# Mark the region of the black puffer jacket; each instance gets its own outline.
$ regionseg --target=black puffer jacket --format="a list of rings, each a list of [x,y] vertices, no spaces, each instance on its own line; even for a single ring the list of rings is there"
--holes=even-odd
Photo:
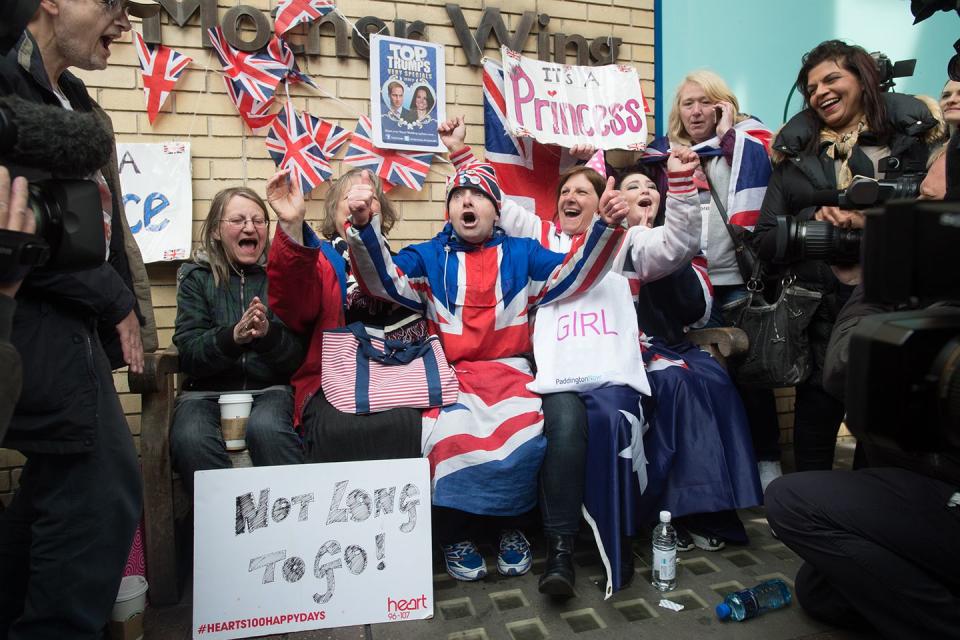
[[[812,220],[817,207],[809,205],[813,191],[837,189],[834,160],[825,154],[826,145],[819,145],[816,154],[805,151],[812,138],[819,135],[816,119],[808,108],[794,117],[781,129],[774,142],[775,165],[761,208],[761,214],[753,236],[753,241],[761,256],[770,255],[775,236],[776,215],[792,216],[799,220]],[[902,161],[926,162],[930,149],[929,139],[939,124],[924,103],[914,97],[902,94],[883,94],[893,134],[886,140],[879,140],[869,132],[862,133],[858,140],[864,146],[888,146],[891,155]],[[798,284],[823,293],[823,298],[807,330],[813,357],[814,368],[808,380],[813,385],[820,386],[827,345],[837,316],[854,287],[839,283],[826,261],[810,260],[789,265],[790,271],[796,276]],[[874,177],[873,163],[859,146],[854,148],[849,163],[853,174]],[[778,277],[784,268],[766,264],[767,276]],[[768,287],[767,291],[777,291],[777,287]]]
[[[290,377],[302,363],[305,353],[305,340],[287,327],[268,309],[270,328],[266,336],[243,345],[236,344],[233,339],[233,329],[254,297],[259,297],[264,305],[268,304],[266,270],[260,265],[246,266],[238,271],[231,270],[229,281],[217,287],[209,264],[201,258],[198,262],[183,264],[178,273],[177,315],[173,340],[179,351],[181,369],[186,377],[183,384],[185,390],[223,391],[227,390],[258,389],[277,384],[290,384]]]
[[[761,255],[769,255],[778,215],[792,216],[800,220],[812,220],[817,208],[809,204],[814,191],[837,189],[837,185],[833,159],[825,155],[826,145],[820,145],[817,155],[805,151],[811,138],[819,135],[815,118],[808,108],[793,117],[778,133],[774,142],[775,166],[762,204],[760,218],[754,232],[754,241]],[[939,123],[924,103],[910,95],[885,93],[883,97],[893,133],[887,141],[878,140],[869,132],[864,132],[859,139],[863,146],[889,146],[891,155],[902,161],[925,162],[931,149],[927,139]],[[828,265],[821,261],[809,261],[796,264],[791,267],[801,281],[828,291],[834,290],[836,281]],[[852,152],[849,164],[853,174],[874,177],[873,163],[857,145]]]

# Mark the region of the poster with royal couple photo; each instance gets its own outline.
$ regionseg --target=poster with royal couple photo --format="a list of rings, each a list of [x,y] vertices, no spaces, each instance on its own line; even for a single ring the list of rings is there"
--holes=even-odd
[[[371,50],[370,67],[371,118],[374,129],[374,142],[379,147],[413,151],[446,151],[437,131],[439,123],[445,120],[445,66],[443,45],[374,34],[370,39]]]

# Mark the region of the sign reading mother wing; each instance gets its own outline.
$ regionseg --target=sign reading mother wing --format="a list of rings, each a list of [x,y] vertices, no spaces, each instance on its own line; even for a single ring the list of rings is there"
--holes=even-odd
[[[590,144],[597,148],[638,150],[646,147],[647,129],[643,97],[639,77],[635,68],[625,65],[611,65],[596,67],[564,65],[528,58],[502,46],[505,96],[508,120],[515,135],[535,138],[541,142],[570,147],[576,144]]]

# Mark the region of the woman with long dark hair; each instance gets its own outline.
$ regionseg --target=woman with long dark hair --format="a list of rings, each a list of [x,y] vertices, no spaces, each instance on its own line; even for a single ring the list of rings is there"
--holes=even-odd
[[[791,216],[798,221],[821,220],[844,229],[863,228],[863,212],[830,206],[810,206],[817,191],[845,189],[856,175],[883,179],[882,159],[892,157],[902,166],[912,162],[922,167],[928,157],[930,140],[937,135],[937,121],[925,104],[910,95],[881,92],[876,64],[865,49],[836,40],[825,41],[804,55],[796,84],[806,107],[783,127],[774,141],[774,167],[755,231],[755,240],[763,258],[774,256],[777,216]],[[844,403],[822,389],[822,369],[827,343],[838,313],[859,278],[858,268],[834,268],[822,260],[803,260],[784,267],[771,266],[769,276],[789,271],[800,285],[823,293],[822,301],[808,329],[814,366],[807,380],[796,387],[794,443],[797,470],[831,469],[837,433],[844,414]]]

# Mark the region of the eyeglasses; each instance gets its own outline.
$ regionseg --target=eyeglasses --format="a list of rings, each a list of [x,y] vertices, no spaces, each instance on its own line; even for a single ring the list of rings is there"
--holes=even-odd
[[[266,226],[267,220],[263,217],[246,218],[244,217],[235,217],[233,218],[224,219],[223,222],[234,228],[243,229],[249,221],[256,228],[262,228]]]

